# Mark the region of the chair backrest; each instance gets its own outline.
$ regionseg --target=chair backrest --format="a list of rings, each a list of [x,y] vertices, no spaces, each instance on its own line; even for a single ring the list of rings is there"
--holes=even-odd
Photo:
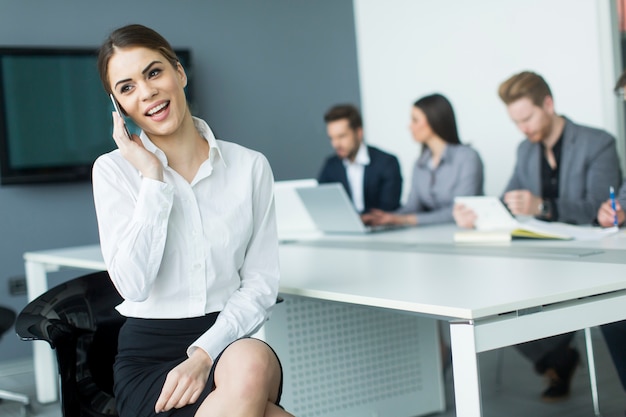
[[[15,320],[16,315],[14,311],[8,308],[0,306],[0,339],[4,333],[12,327]]]
[[[107,416],[117,416],[113,394],[113,364],[117,349],[118,332],[125,319],[114,308],[123,300],[112,284],[107,271],[102,271],[80,277],[56,286],[29,303],[18,316],[16,323],[16,331],[23,340],[46,340],[56,352],[61,384],[60,388],[62,407],[64,417]]]

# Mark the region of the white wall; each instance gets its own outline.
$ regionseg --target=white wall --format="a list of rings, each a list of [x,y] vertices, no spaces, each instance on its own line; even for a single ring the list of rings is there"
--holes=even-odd
[[[618,102],[612,93],[612,86],[618,75],[621,59],[614,59],[617,34],[613,35],[610,0],[483,0],[471,2],[463,0],[354,0],[361,97],[366,140],[399,156],[405,180],[404,198],[408,191],[412,164],[419,151],[408,131],[409,116],[412,103],[421,96],[435,92],[445,94],[454,105],[462,141],[473,145],[481,154],[485,168],[485,193],[499,196],[512,172],[516,146],[523,138],[509,119],[505,108],[497,96],[498,85],[512,74],[527,69],[540,73],[551,86],[557,111],[580,123],[603,128],[615,135],[620,131],[617,113]]]

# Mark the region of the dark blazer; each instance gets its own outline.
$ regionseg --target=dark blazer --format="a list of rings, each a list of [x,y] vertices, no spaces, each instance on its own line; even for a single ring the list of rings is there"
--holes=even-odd
[[[399,162],[395,156],[394,156],[369,145],[367,146],[370,162],[364,169],[364,178],[363,182],[364,186],[364,213],[375,208],[387,211],[396,210],[400,205],[400,200],[402,185],[402,179]],[[327,158],[318,178],[318,183],[324,183],[341,182],[351,198],[352,194],[343,162],[338,156],[334,155]]]
[[[576,224],[590,224],[594,222],[600,205],[609,197],[609,186],[617,188],[621,181],[621,171],[614,138],[608,133],[599,129],[578,125],[565,118],[559,177],[559,196],[556,202],[559,217],[558,221]],[[506,188],[505,192],[512,190],[529,190],[533,195],[541,196],[541,156],[542,148],[539,143],[532,143],[526,139],[518,146],[517,159],[513,175]]]

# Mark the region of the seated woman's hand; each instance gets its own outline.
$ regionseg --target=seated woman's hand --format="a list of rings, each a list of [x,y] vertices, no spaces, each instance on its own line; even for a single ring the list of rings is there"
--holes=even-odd
[[[617,215],[618,225],[623,224],[626,217],[626,215],[622,208],[620,204],[616,200],[616,210],[613,210],[610,200],[606,200],[601,206],[598,211],[597,216],[597,220],[599,224],[603,227],[610,227],[614,226],[615,215]]]
[[[190,357],[171,370],[168,374],[160,395],[155,405],[155,410],[157,413],[170,410],[173,408],[181,408],[189,404],[195,403],[198,399],[207,382],[210,370],[213,362],[209,355],[201,349],[197,348]]]
[[[457,226],[464,228],[473,228],[477,217],[473,210],[461,204],[456,203],[453,208],[453,216]]]

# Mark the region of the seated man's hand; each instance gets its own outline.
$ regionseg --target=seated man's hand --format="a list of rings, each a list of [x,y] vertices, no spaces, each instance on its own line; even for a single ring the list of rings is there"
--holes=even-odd
[[[361,219],[365,224],[370,225],[376,226],[377,225],[394,224],[395,218],[396,216],[392,214],[379,209],[373,209],[368,212],[361,215]]]
[[[404,226],[412,225],[414,226],[418,224],[417,216],[412,214],[395,214],[386,212],[379,209],[374,209],[360,216],[365,224],[374,226],[383,225],[406,225]]]
[[[537,216],[541,214],[540,207],[543,201],[540,197],[533,195],[529,190],[512,190],[504,194],[504,201],[512,214],[517,215]]]
[[[467,207],[462,204],[456,203],[453,208],[453,216],[457,226],[464,228],[472,228],[475,226],[475,222],[477,218],[473,210]]]
[[[620,204],[616,200],[616,210],[614,211],[611,204],[611,200],[606,200],[599,209],[597,215],[597,219],[599,224],[603,227],[610,227],[614,226],[614,221],[616,213],[617,215],[618,225],[623,224],[625,219],[626,219],[626,215],[622,208]]]

